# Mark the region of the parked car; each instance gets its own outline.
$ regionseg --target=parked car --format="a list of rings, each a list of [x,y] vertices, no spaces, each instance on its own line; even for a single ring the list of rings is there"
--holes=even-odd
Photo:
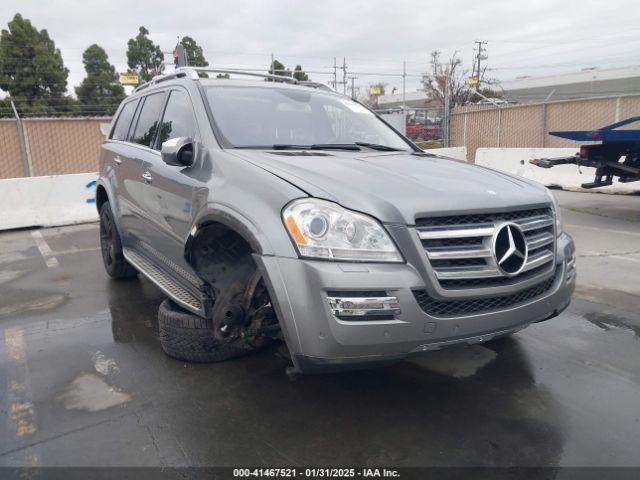
[[[507,106],[509,102],[503,99],[499,98],[485,98],[478,101],[477,104],[482,105],[490,105],[488,104],[494,105]]]
[[[168,355],[187,361],[217,361],[239,356],[275,340],[285,342],[294,372],[311,372],[383,364],[444,346],[485,342],[558,315],[569,303],[575,283],[574,244],[560,223],[560,212],[548,190],[529,180],[425,153],[364,106],[319,84],[265,75],[266,80],[199,78],[196,69],[182,68],[137,88],[120,106],[102,150],[96,202],[99,211],[102,255],[107,273],[117,280],[143,273],[167,295],[158,312],[161,345]]]

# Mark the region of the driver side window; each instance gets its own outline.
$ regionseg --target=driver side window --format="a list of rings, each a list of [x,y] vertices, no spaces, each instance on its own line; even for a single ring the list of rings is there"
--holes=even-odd
[[[169,139],[181,137],[189,137],[193,139],[196,135],[196,126],[191,103],[188,96],[185,92],[178,90],[172,90],[170,94],[159,130],[159,136],[158,144],[161,148],[162,143]]]

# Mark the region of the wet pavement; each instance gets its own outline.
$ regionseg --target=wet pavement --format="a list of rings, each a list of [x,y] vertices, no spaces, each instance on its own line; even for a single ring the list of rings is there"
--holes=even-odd
[[[159,346],[156,312],[163,295],[146,280],[111,281],[102,270],[96,225],[0,233],[0,466],[186,466],[293,465],[497,466],[640,466],[640,240],[640,218],[624,214],[625,210],[640,211],[640,197],[611,197],[605,209],[576,208],[594,197],[558,192],[568,231],[574,235],[578,248],[579,289],[570,308],[558,318],[493,343],[430,353],[383,369],[289,379],[284,373],[286,362],[271,350],[219,364],[185,364],[165,356]]]

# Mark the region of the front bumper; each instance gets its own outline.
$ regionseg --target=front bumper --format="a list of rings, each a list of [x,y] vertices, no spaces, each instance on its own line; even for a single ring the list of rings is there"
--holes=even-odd
[[[568,306],[575,286],[575,273],[568,275],[565,257],[573,255],[573,242],[568,235],[562,234],[557,241],[556,276],[553,285],[542,295],[510,307],[458,317],[437,318],[426,314],[419,305],[413,292],[426,288],[424,279],[411,264],[364,264],[316,261],[269,256],[256,256],[257,261],[265,279],[295,365],[300,371],[311,372],[368,366],[398,360],[414,353],[431,350],[459,343],[478,343],[522,329],[530,324],[551,318]],[[342,292],[381,291],[396,299],[401,313],[382,320],[368,317],[354,321],[348,321],[335,316],[328,298]]]

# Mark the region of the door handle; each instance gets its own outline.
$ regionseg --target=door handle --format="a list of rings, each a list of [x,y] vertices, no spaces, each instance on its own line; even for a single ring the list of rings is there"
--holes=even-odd
[[[121,158],[117,156],[113,158],[113,160],[116,165],[120,165],[122,164],[122,160],[120,159]]]
[[[144,178],[145,183],[149,184],[152,183],[153,179],[153,176],[147,171],[145,171],[142,175],[143,180]]]

